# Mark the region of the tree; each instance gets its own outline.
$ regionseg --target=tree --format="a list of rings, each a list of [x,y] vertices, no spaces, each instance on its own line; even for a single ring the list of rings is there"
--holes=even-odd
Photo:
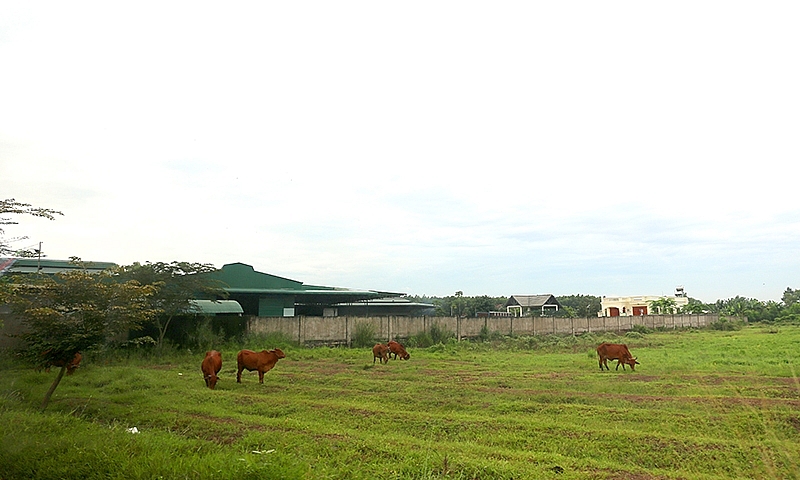
[[[54,220],[56,215],[63,215],[63,213],[51,209],[36,207],[26,203],[18,202],[13,198],[0,200],[0,215],[10,214],[21,215],[28,215],[46,218],[50,220]],[[0,227],[0,256],[9,254],[21,257],[31,257],[42,253],[37,250],[23,249],[13,250],[10,244],[13,242],[25,239],[28,237],[18,237],[7,239],[3,236],[4,230]],[[0,225],[3,225],[18,224],[9,217],[0,217]]]
[[[139,263],[121,267],[116,271],[120,278],[127,280],[135,280],[144,285],[155,287],[155,292],[150,298],[151,307],[157,311],[153,321],[158,331],[157,345],[161,347],[170,324],[175,317],[192,313],[193,306],[190,301],[200,296],[214,299],[227,297],[227,293],[218,282],[212,279],[208,274],[218,270],[212,265],[206,264],[174,261],[170,263],[158,262],[154,263],[148,262],[143,265]]]
[[[800,302],[800,289],[794,290],[791,288],[787,287],[782,297],[782,301],[786,307],[789,307],[796,303]]]
[[[557,299],[563,308],[570,307],[573,311],[575,317],[587,318],[592,317],[596,317],[598,312],[601,310],[601,297],[597,296],[577,294],[579,295],[558,296]]]
[[[20,352],[21,356],[38,368],[45,368],[51,365],[63,365],[41,404],[41,408],[45,409],[53,393],[59,384],[66,369],[66,364],[79,352],[88,350],[102,344],[108,339],[132,329],[138,328],[153,315],[153,311],[147,299],[155,292],[154,287],[141,285],[134,281],[119,283],[112,272],[90,273],[84,269],[56,274],[55,276],[17,275],[7,285],[0,300],[9,303],[13,312],[22,319],[24,333],[18,335],[24,342],[24,346]]]
[[[688,314],[693,314],[697,315],[709,312],[713,310],[712,306],[705,304],[698,300],[693,298],[689,298],[687,304],[679,309],[679,313]]]
[[[676,309],[676,299],[669,297],[666,297],[655,300],[649,302],[650,306],[654,313],[663,314],[673,314]]]

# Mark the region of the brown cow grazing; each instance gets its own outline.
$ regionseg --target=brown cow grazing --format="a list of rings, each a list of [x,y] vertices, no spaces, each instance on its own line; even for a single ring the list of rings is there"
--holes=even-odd
[[[607,364],[607,360],[617,360],[616,370],[622,363],[623,367],[625,371],[625,364],[629,364],[633,372],[635,369],[635,365],[639,363],[636,358],[632,356],[626,345],[622,344],[601,343],[597,348],[597,352],[599,357],[599,366],[602,371],[605,365],[606,370],[610,370]]]
[[[390,357],[393,353],[395,359],[399,357],[404,360],[410,359],[410,356],[405,349],[402,344],[395,341],[389,341],[387,345],[390,351]]]
[[[372,350],[373,352],[373,365],[376,359],[378,359],[380,363],[388,363],[389,359],[388,355],[389,355],[390,350],[388,346],[383,344],[375,344]]]
[[[212,350],[207,352],[204,359],[201,364],[201,370],[203,374],[206,385],[209,389],[214,389],[218,379],[218,374],[221,369],[222,363],[220,351]]]
[[[82,355],[80,352],[76,352],[72,359],[70,361],[66,362],[62,360],[58,360],[54,361],[51,365],[46,367],[45,371],[48,372],[50,371],[50,366],[63,367],[66,365],[66,371],[67,375],[72,375],[74,372],[80,365],[79,365],[82,359]]]
[[[278,348],[268,351],[263,349],[260,353],[249,350],[242,350],[238,353],[237,358],[238,371],[237,374],[237,383],[241,383],[241,374],[244,369],[250,371],[257,370],[259,374],[259,383],[263,383],[264,374],[273,368],[279,359],[285,358],[285,354]]]

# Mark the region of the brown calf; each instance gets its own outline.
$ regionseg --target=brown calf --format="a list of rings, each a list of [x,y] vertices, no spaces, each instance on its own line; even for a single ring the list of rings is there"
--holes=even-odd
[[[615,369],[618,369],[621,363],[623,366],[623,370],[625,370],[625,364],[630,365],[631,369],[635,371],[635,365],[640,363],[630,353],[626,345],[622,344],[601,343],[597,348],[597,352],[599,357],[599,366],[602,371],[604,366],[606,370],[610,370],[607,364],[607,360],[617,360],[617,365]]]
[[[373,354],[373,365],[376,359],[378,359],[380,363],[388,363],[389,358],[388,357],[389,351],[390,351],[388,346],[380,343],[374,346],[372,350]]]
[[[66,371],[67,375],[72,375],[74,372],[80,365],[79,365],[82,359],[82,355],[80,352],[76,352],[72,359],[68,361],[58,360],[52,362],[51,365],[46,367],[45,371],[48,372],[50,371],[50,366],[63,367],[66,365]]]
[[[390,351],[390,356],[394,354],[394,359],[398,359],[398,355],[402,360],[406,360],[410,359],[410,356],[405,349],[403,345],[395,341],[389,341],[387,345]]]
[[[248,350],[242,350],[238,353],[237,358],[238,371],[237,374],[237,383],[241,383],[241,374],[244,369],[250,371],[257,370],[259,374],[259,383],[263,383],[264,374],[273,368],[279,359],[285,358],[285,354],[278,348],[269,351],[264,350],[260,352],[256,352]]]
[[[212,350],[207,352],[205,357],[201,364],[201,368],[207,387],[211,389],[214,389],[218,379],[218,374],[221,369],[222,363],[220,351]]]

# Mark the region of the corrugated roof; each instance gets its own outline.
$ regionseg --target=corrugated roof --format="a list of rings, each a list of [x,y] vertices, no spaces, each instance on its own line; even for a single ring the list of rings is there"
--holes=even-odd
[[[544,305],[560,305],[552,294],[541,294],[537,295],[512,295],[506,303],[506,306],[517,305],[524,307],[541,307]]]
[[[224,314],[242,314],[243,310],[241,306],[237,301],[233,300],[190,300],[194,310],[197,313],[209,315]]]
[[[76,263],[66,260],[27,258],[4,258],[0,260],[0,274],[11,273],[37,273],[52,274],[69,271],[86,269],[91,272],[97,272],[118,266],[111,262],[88,262]]]

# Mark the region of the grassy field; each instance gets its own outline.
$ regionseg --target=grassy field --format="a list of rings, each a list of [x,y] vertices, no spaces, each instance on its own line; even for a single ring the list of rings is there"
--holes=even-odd
[[[358,479],[779,479],[800,478],[800,326],[753,326],[737,331],[698,331],[662,332],[618,338],[613,335],[528,339],[479,344],[462,342],[411,351],[411,360],[373,365],[369,349],[300,348],[287,345],[246,344],[247,349],[282,347],[287,354],[259,385],[256,373],[243,375],[242,385],[235,382],[237,344],[223,349],[223,374],[216,390],[206,389],[199,369],[202,353],[182,353],[160,358],[102,359],[89,356],[84,367],[63,380],[46,412],[36,409],[55,374],[35,371],[11,364],[0,377],[0,479],[188,478],[241,479],[253,478]],[[594,348],[602,340],[625,342],[641,363],[636,370],[600,372]]]

